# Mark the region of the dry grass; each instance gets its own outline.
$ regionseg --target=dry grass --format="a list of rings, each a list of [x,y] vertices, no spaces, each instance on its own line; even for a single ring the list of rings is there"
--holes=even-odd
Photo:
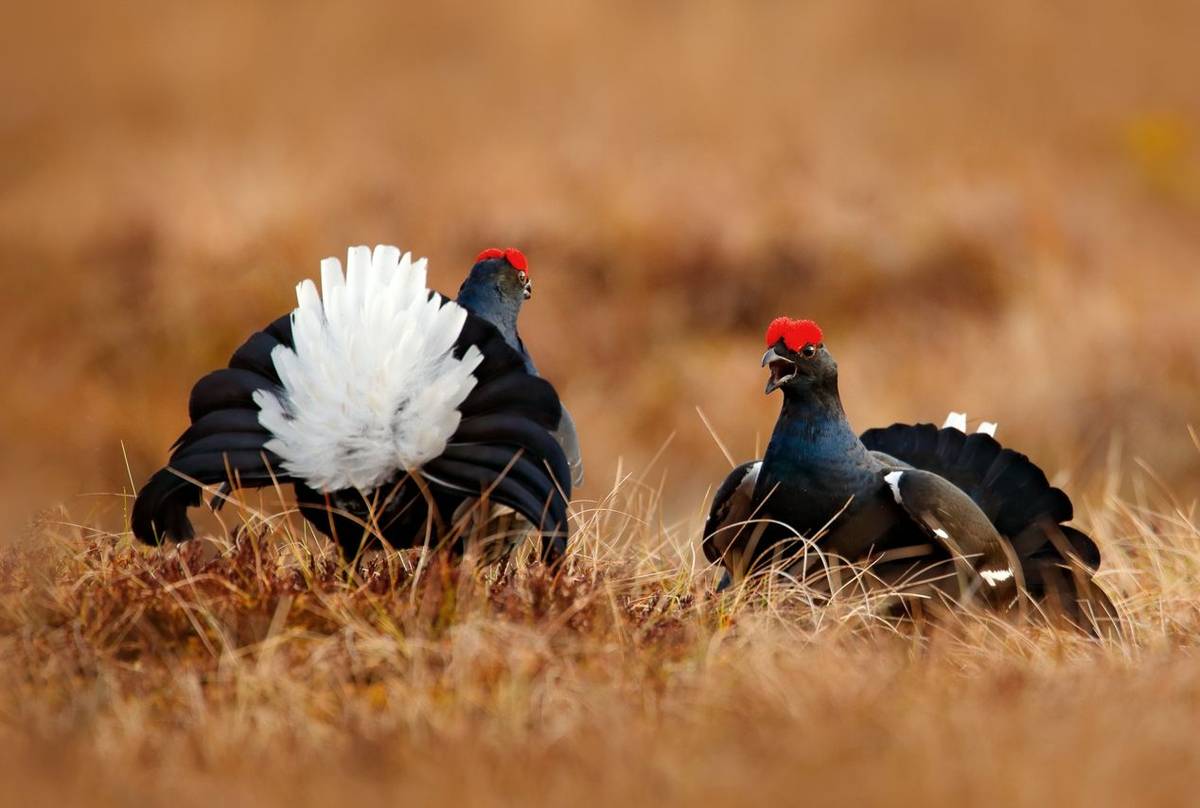
[[[0,793],[11,803],[284,804],[413,800],[452,803],[901,802],[1184,804],[1195,800],[1200,674],[1194,656],[1200,540],[1193,518],[1200,363],[1195,301],[1200,300],[1200,120],[1194,0],[1066,2],[544,3],[253,3],[231,0],[174,6],[134,2],[25,4],[0,31],[0,271],[6,295],[0,404]],[[576,507],[584,522],[567,579],[552,582],[528,570],[500,582],[432,564],[415,586],[398,558],[351,574],[291,535],[286,518],[257,539],[150,555],[128,545],[121,497],[156,468],[184,423],[187,388],[249,333],[291,306],[291,286],[349,243],[396,241],[430,256],[435,285],[451,291],[481,246],[516,243],[531,256],[537,293],[523,316],[523,335],[579,421],[590,476]],[[762,326],[779,313],[818,318],[840,363],[848,413],[858,427],[941,418],[950,407],[1001,422],[1001,439],[1030,453],[1071,495],[1105,552],[1105,583],[1131,619],[1128,636],[1109,642],[973,618],[899,635],[852,597],[815,610],[799,593],[776,590],[716,599],[696,562],[698,513],[727,467],[696,407],[741,460],[760,448],[775,415],[756,363]],[[616,496],[586,512],[617,479]]]
[[[1089,518],[1106,558],[1102,579],[1127,618],[1123,636],[1099,640],[1048,627],[1016,626],[983,614],[954,615],[917,626],[888,624],[852,588],[830,603],[814,604],[803,590],[767,582],[719,597],[712,593],[713,575],[694,561],[694,523],[663,525],[659,492],[630,477],[602,502],[576,504],[577,537],[569,564],[557,575],[522,564],[502,575],[436,557],[419,566],[415,554],[377,553],[349,568],[291,512],[257,499],[220,537],[161,552],[132,546],[129,538],[55,520],[0,556],[0,711],[4,729],[0,770],[15,805],[28,798],[68,804],[311,804],[413,801],[423,804],[737,804],[771,802],[850,803],[1168,805],[1187,800],[1200,767],[1193,731],[1200,716],[1200,674],[1194,647],[1200,620],[1193,584],[1200,573],[1200,535],[1191,513],[1110,500]]]

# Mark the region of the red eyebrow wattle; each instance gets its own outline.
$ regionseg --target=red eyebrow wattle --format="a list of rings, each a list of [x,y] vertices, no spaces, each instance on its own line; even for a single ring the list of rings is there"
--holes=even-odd
[[[819,326],[811,320],[797,320],[786,317],[778,317],[770,323],[766,333],[766,343],[768,347],[772,346],[782,339],[787,347],[793,351],[800,351],[806,344],[820,345],[823,341],[823,334]]]
[[[502,249],[496,247],[492,247],[484,250],[475,257],[475,264],[485,260],[500,259],[505,259],[511,266],[519,271],[528,273],[528,261],[525,255],[518,249],[511,247]]]
[[[511,247],[504,250],[503,254],[509,264],[519,271],[528,271],[528,263],[526,257],[520,250]]]

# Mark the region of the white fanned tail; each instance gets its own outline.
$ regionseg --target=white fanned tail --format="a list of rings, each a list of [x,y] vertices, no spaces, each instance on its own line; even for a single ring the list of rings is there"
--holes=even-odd
[[[464,308],[427,292],[425,258],[415,260],[391,246],[349,248],[346,275],[336,257],[321,262],[321,294],[311,279],[297,285],[297,306],[292,315],[293,350],[280,345],[271,356],[284,388],[277,392],[262,390],[255,393],[260,423],[274,435],[265,447],[283,459],[284,470],[316,490],[329,492],[350,487],[369,492],[405,471],[414,470],[441,454],[460,423],[459,407],[476,384],[473,373],[484,357],[472,345],[460,361],[452,352],[468,315]]]

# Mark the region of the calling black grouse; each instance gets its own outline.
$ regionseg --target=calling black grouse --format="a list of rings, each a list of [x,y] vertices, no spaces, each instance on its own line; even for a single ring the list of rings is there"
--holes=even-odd
[[[794,576],[832,588],[822,556],[868,565],[867,580],[916,598],[937,594],[959,603],[972,600],[1003,609],[1018,607],[1026,597],[1082,625],[1116,619],[1116,610],[1092,578],[1101,561],[1097,547],[1087,535],[1065,524],[1073,516],[1072,502],[1024,455],[1001,446],[990,433],[992,424],[973,434],[965,434],[965,417],[940,429],[931,424],[898,424],[857,435],[848,423],[839,395],[837,365],[813,322],[778,318],[769,325],[762,365],[770,370],[765,392],[783,391],[782,409],[763,459],[737,466],[718,489],[704,531],[703,548],[707,558],[727,570],[721,586],[743,579],[755,566],[778,565]]]

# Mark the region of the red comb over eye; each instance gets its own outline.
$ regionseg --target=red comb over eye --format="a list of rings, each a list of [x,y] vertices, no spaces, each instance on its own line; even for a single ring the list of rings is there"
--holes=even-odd
[[[771,322],[766,333],[766,343],[768,347],[775,345],[779,340],[783,338],[787,330],[787,326],[790,321],[788,317],[778,317]]]
[[[504,250],[503,254],[509,264],[518,270],[523,271],[528,271],[528,263],[526,258],[520,250],[511,247]]]
[[[819,326],[811,320],[796,320],[785,317],[779,317],[771,322],[766,333],[766,343],[768,347],[775,345],[780,339],[784,340],[786,346],[793,351],[798,351],[808,344],[820,345],[823,341],[823,335]]]
[[[520,250],[511,247],[503,249],[493,247],[482,251],[475,259],[476,264],[482,261],[496,259],[505,259],[511,266],[519,271],[528,272],[528,262],[525,256]]]

